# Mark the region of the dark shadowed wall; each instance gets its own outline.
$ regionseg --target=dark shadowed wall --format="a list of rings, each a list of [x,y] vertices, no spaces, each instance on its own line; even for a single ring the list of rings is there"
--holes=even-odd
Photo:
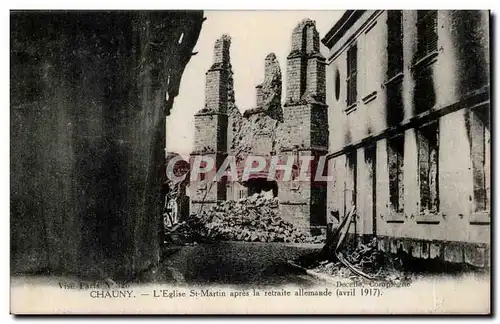
[[[165,121],[178,91],[180,79],[199,35],[203,19],[203,12],[180,12],[174,11],[136,12],[11,12],[11,269],[13,273],[44,272],[130,278],[158,263],[162,200],[160,194],[162,165],[164,161]]]

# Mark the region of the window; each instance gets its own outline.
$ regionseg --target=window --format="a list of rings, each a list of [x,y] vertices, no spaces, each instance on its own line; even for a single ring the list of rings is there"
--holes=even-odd
[[[340,95],[340,73],[338,69],[337,68],[335,75],[335,98],[338,102]]]
[[[489,210],[490,192],[490,139],[489,116],[487,109],[477,109],[470,112],[470,134],[473,181],[473,195],[474,201],[473,212],[480,212]]]
[[[402,78],[397,78],[386,85],[387,99],[387,123],[389,126],[393,126],[403,121],[404,117],[404,111],[402,91]]]
[[[347,153],[346,160],[346,171],[347,171],[345,187],[345,209],[346,215],[350,211],[352,206],[356,206],[356,198],[357,182],[356,184],[357,174],[356,170],[357,162],[357,154],[356,150],[351,152]]]
[[[415,71],[415,79],[414,100],[415,114],[419,114],[428,110],[432,108],[436,103],[436,95],[435,91],[434,86],[433,76],[431,67],[427,66],[419,69]]]
[[[241,188],[238,190],[239,196],[238,198],[240,199],[245,198],[245,192],[243,188]]]
[[[388,43],[387,48],[388,57],[387,76],[388,81],[386,84],[387,106],[387,124],[392,127],[404,119],[404,112],[402,92],[402,83],[403,79],[401,74],[403,71],[403,37],[402,10],[387,10]]]
[[[362,71],[360,66],[359,70],[358,78],[362,77],[363,81],[360,85],[361,90],[358,90],[364,103],[367,103],[376,98],[376,94],[379,86],[379,76],[384,73],[381,65],[375,58],[374,53],[380,52],[382,47],[379,43],[379,37],[376,35],[380,33],[380,26],[377,26],[378,22],[375,20],[369,24],[364,33],[362,52],[357,54],[364,59],[360,62],[363,66]]]
[[[415,87],[413,95],[413,100],[415,109],[414,114],[419,114],[433,108],[436,102],[436,96],[433,77],[432,63],[436,62],[437,58],[431,54],[437,51],[437,10],[419,10],[417,13],[417,49],[414,60],[414,73]]]
[[[369,222],[371,221],[372,227],[372,233],[375,234],[377,233],[376,223],[376,212],[377,190],[376,186],[377,182],[376,169],[376,144],[365,147],[365,162],[367,170],[367,177],[366,190],[365,192],[368,197],[367,201],[367,208],[370,208],[371,203],[371,211],[372,215],[371,220],[366,220]]]
[[[437,10],[417,10],[417,59],[423,58],[428,55],[437,50],[438,33],[437,32]]]
[[[438,156],[439,151],[438,142],[439,135],[438,130],[438,122],[433,123],[422,127],[417,131],[418,149],[418,165],[420,192],[420,210],[422,214],[437,213],[439,209],[438,164],[439,157]]]
[[[404,134],[403,134],[396,137],[388,139],[388,160],[389,182],[389,190],[390,210],[391,214],[404,213],[404,177],[403,179],[404,171]]]
[[[387,74],[388,80],[394,76],[403,71],[403,37],[402,10],[388,10],[387,13],[388,41],[387,47],[388,51],[388,67]]]
[[[347,52],[347,108],[355,104],[357,100],[357,46],[353,45]]]

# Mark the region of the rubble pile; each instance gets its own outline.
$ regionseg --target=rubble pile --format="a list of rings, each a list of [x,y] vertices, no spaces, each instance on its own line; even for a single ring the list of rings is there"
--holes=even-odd
[[[257,242],[304,242],[308,239],[307,235],[286,221],[279,215],[278,202],[277,198],[267,198],[259,193],[252,196],[234,201],[229,201],[221,202],[206,211],[203,211],[198,217],[200,222],[204,224],[202,229],[204,236],[218,240],[227,240]]]
[[[232,241],[265,242],[310,243],[321,243],[324,238],[312,237],[285,220],[280,216],[278,199],[266,197],[262,194],[254,194],[253,196],[234,201],[227,201],[219,202],[211,208],[204,210],[198,215],[192,215],[185,221],[167,230],[167,242],[180,243],[187,243],[207,241]]]
[[[377,241],[375,239],[367,244],[360,243],[354,248],[345,248],[342,252],[343,257],[355,268],[372,277],[388,279],[394,280],[403,278],[402,262],[399,258],[377,249]],[[355,274],[339,260],[331,261],[326,260],[316,264],[309,266],[314,271],[338,277],[347,278],[359,277]]]

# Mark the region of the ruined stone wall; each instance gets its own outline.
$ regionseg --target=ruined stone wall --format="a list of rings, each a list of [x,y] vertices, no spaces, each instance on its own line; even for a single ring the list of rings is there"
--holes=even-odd
[[[279,124],[279,122],[266,114],[262,113],[257,113],[245,116],[242,123],[238,137],[239,141],[234,150],[238,155],[239,157],[243,157],[249,154],[268,156],[275,151],[275,146],[276,130]]]
[[[296,147],[302,149],[308,149],[312,148],[325,151],[328,144],[328,129],[327,110],[325,105],[319,104],[305,104],[301,105],[287,106],[284,111],[284,118],[285,122],[281,125],[278,135],[278,146],[280,150]]]
[[[278,127],[283,120],[283,115],[281,103],[282,83],[282,78],[279,63],[274,53],[270,53],[265,59],[264,68],[264,82],[256,86],[256,99],[257,107],[252,108],[245,111],[242,118],[236,119],[239,123],[239,128],[234,134],[231,149],[232,153],[242,157],[250,153],[258,155],[268,156],[275,152],[277,148],[275,146]]]
[[[200,135],[195,137],[194,148],[194,152],[204,153],[217,152],[225,152],[226,148],[225,138],[223,138],[223,134],[225,134],[227,129],[227,115],[222,113],[212,112],[207,112],[203,113],[198,113],[195,117],[195,132]]]
[[[225,183],[221,182],[215,182],[211,179],[222,164],[227,154],[228,144],[228,109],[234,110],[234,93],[232,93],[232,74],[230,62],[230,48],[231,40],[229,36],[224,35],[214,44],[213,64],[206,73],[205,98],[205,107],[195,114],[195,137],[194,150],[191,155],[192,162],[196,162],[196,158],[205,156],[215,161],[214,170],[205,176],[202,175],[193,181],[190,186],[191,194],[191,213],[197,213],[220,200],[226,200],[226,190]]]
[[[328,144],[327,140],[328,134],[327,107],[325,103],[325,60],[319,49],[319,36],[313,21],[306,19],[298,24],[292,34],[292,44],[291,51],[287,59],[287,88],[286,100],[283,110],[284,121],[278,130],[277,150],[289,155],[293,152],[314,157],[312,164],[317,163],[320,156],[326,153]],[[326,225],[326,186],[318,182],[314,182],[314,172],[310,181],[302,181],[298,190],[293,183],[285,183],[280,190],[280,203],[283,199],[282,211],[294,218],[296,223],[312,225]]]

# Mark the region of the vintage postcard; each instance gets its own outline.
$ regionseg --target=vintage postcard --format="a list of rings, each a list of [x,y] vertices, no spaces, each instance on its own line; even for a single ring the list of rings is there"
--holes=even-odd
[[[10,11],[10,212],[11,314],[491,314],[491,202],[490,11],[469,10],[232,11],[154,10],[116,11]]]

